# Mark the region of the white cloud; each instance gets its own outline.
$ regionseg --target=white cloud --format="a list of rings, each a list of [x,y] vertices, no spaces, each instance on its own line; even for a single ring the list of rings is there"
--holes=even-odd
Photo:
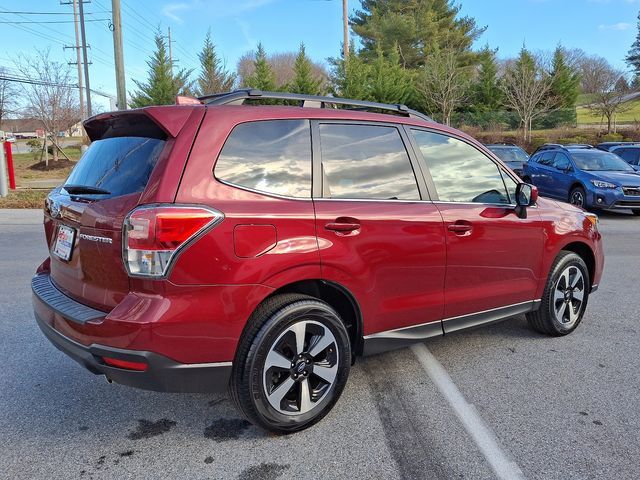
[[[620,22],[615,24],[607,25],[602,24],[598,26],[599,31],[600,30],[605,30],[622,31],[630,29],[633,25],[629,23],[625,22]]]
[[[175,3],[173,4],[168,4],[163,7],[162,10],[163,15],[173,20],[179,24],[183,24],[184,20],[179,16],[178,17],[178,12],[189,9],[190,5],[183,3]]]
[[[188,11],[192,14],[205,15],[210,14],[216,17],[234,16],[250,12],[274,3],[279,0],[247,0],[225,1],[212,8],[212,2],[201,0],[192,0],[188,2],[174,3],[167,3],[162,9],[162,14],[172,20],[182,25],[185,21],[179,13]]]

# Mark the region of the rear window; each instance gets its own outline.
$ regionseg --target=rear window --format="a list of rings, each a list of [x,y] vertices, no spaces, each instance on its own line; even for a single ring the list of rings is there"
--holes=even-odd
[[[109,194],[100,196],[100,198],[114,197],[142,191],[146,186],[166,141],[152,138],[136,137],[115,137],[93,142],[75,167],[66,181],[67,185],[94,187],[106,190]]]
[[[214,171],[215,177],[224,182],[262,192],[285,196],[310,198],[311,194],[311,141],[309,120],[268,120],[244,123],[235,127],[226,142],[218,158]]]

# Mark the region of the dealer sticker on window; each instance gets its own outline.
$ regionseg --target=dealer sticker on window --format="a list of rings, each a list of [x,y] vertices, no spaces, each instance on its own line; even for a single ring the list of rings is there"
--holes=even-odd
[[[67,261],[71,258],[72,252],[75,236],[75,229],[63,225],[59,225],[58,231],[55,244],[53,249],[53,253],[62,259]]]

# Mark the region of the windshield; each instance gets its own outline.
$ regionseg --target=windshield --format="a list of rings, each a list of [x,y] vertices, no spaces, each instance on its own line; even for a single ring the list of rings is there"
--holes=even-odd
[[[521,149],[517,147],[490,146],[488,148],[504,162],[528,162],[528,155]]]
[[[118,196],[141,191],[145,188],[151,173],[156,164],[165,142],[154,138],[132,137],[116,137],[95,141],[91,144],[69,176],[65,184],[70,187],[65,189],[71,194],[89,195],[98,194],[103,198]]]
[[[576,165],[580,170],[589,171],[619,171],[634,172],[634,169],[619,157],[611,153],[595,150],[586,150],[584,151],[575,151],[571,152],[572,157]]]

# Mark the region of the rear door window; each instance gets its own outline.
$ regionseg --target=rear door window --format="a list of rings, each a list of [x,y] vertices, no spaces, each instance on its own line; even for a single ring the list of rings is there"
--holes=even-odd
[[[100,199],[119,196],[142,191],[146,186],[166,141],[160,139],[140,137],[114,137],[92,142],[90,146],[71,173],[65,183],[67,185],[95,187],[108,191],[108,194],[99,196]]]
[[[365,125],[321,124],[319,128],[322,157],[323,189],[323,197],[327,198],[350,199],[419,200],[420,196],[414,172],[407,151],[397,128],[389,126]]]
[[[244,123],[236,126],[231,133],[224,146],[216,163],[214,171],[215,177],[224,182],[262,192],[284,196],[310,198],[311,194],[311,141],[309,120],[269,120]]]
[[[538,159],[538,163],[542,165],[548,166],[552,166],[556,155],[556,152],[551,151],[547,151],[542,154]]]

